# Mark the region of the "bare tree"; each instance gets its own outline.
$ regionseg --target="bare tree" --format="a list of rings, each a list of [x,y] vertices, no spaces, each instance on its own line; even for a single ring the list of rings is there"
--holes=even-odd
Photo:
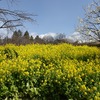
[[[31,22],[35,21],[32,17],[35,15],[31,14],[21,11],[15,10],[12,11],[12,10],[0,8],[0,29],[4,28],[12,30],[13,29],[19,26],[23,26],[23,22],[26,21],[31,21]],[[5,0],[11,3],[15,1],[16,0]],[[1,1],[3,0],[0,0]]]
[[[88,40],[97,41],[99,41],[100,43],[100,0],[96,1],[92,1],[94,2],[92,3],[85,9],[84,8],[85,12],[85,17],[81,19],[80,20],[79,27],[78,25],[77,30],[81,35],[85,36]]]
[[[63,33],[57,33],[55,39],[61,40],[66,38],[66,35]]]

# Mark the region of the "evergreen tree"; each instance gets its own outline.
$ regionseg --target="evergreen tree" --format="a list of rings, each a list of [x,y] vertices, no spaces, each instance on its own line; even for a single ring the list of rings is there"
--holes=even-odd
[[[34,39],[33,36],[30,36],[30,40],[32,43]]]
[[[14,31],[13,35],[12,36],[12,43],[19,44],[23,43],[22,42],[22,34],[21,30],[17,30],[19,31]]]
[[[29,40],[30,36],[29,37],[29,32],[27,30],[24,34],[23,38],[24,36],[24,38]]]
[[[42,39],[37,35],[34,40],[34,43],[40,43],[40,44],[44,43],[44,40]]]

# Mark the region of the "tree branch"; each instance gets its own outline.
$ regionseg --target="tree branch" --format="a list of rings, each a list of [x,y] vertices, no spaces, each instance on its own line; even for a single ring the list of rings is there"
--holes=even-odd
[[[27,13],[20,11],[13,11],[5,9],[1,9],[0,7],[0,16],[1,14],[0,20],[3,24],[3,26],[2,24],[0,28],[9,28],[9,29],[19,26],[23,26],[23,21],[27,21],[34,22],[35,20],[31,17],[35,16],[35,15]],[[13,20],[10,20],[11,19]],[[9,24],[9,25],[8,26],[8,24]],[[16,25],[15,26],[15,24],[16,24]],[[14,26],[13,27],[13,25],[14,25]]]

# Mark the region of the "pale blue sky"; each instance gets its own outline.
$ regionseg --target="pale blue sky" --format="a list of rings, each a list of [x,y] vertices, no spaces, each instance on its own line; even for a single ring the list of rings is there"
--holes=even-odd
[[[37,15],[39,16],[34,17],[37,21],[37,22],[33,24],[31,23],[25,23],[26,29],[27,30],[31,33],[35,33],[40,35],[41,34],[50,33],[48,32],[59,33],[65,33],[67,36],[72,34],[72,32],[73,34],[78,23],[78,17],[84,17],[85,12],[84,12],[83,8],[84,8],[93,1],[91,0],[17,0],[19,1],[14,3],[16,4],[12,5],[11,4],[7,5],[4,1],[5,0],[1,0],[3,1],[0,1],[0,7],[4,7],[12,9],[16,9],[26,11],[30,13],[32,13]],[[23,30],[25,30],[24,28]]]

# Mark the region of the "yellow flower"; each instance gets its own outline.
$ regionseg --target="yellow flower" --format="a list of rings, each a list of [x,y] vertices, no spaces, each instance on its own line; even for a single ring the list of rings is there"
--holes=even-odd
[[[84,95],[87,95],[87,92],[84,92]]]
[[[29,75],[29,72],[24,72],[24,75],[27,76]]]
[[[96,88],[95,86],[91,89],[96,90],[97,90],[97,86]]]
[[[88,88],[87,91],[90,92],[90,88]]]
[[[92,80],[91,78],[91,82],[94,82],[93,78]]]
[[[80,89],[81,91],[85,91],[86,90],[86,86],[85,85],[81,85]]]
[[[95,95],[94,100],[100,100],[100,97],[96,96]]]
[[[3,82],[2,78],[1,80],[0,78],[0,82]]]

